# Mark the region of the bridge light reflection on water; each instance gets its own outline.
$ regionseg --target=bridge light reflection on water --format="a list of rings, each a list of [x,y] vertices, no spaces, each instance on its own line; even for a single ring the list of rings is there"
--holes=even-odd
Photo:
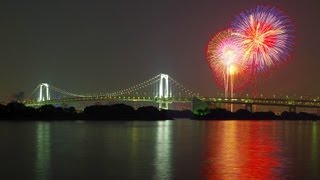
[[[318,139],[319,134],[318,133],[318,127],[317,122],[313,122],[312,127],[311,135],[312,139],[311,142],[312,140],[311,155],[311,161],[313,165],[313,167],[318,167],[320,166],[320,162],[317,160],[319,159],[318,154],[319,154],[318,149],[319,149],[318,144],[319,140]],[[315,177],[316,175],[319,170],[314,168],[313,168],[312,172]]]
[[[145,121],[123,122],[23,122],[16,123],[1,122],[0,131],[1,146],[0,153],[2,161],[0,179],[80,179],[121,179],[268,179],[320,179],[320,142],[319,135],[320,123],[308,121],[210,121],[175,120],[173,121]]]
[[[155,157],[154,161],[155,171],[155,179],[172,179],[171,175],[172,175],[173,170],[172,163],[172,154],[173,148],[172,143],[173,145],[172,134],[172,121],[168,120],[166,121],[158,121],[157,124],[156,138],[155,151]]]
[[[36,140],[37,146],[36,144],[37,149],[36,150],[37,152],[35,168],[37,172],[37,179],[40,180],[47,179],[50,177],[50,173],[49,173],[51,168],[50,166],[51,162],[50,139],[50,123],[46,122],[40,122],[37,124],[36,135],[37,135]]]

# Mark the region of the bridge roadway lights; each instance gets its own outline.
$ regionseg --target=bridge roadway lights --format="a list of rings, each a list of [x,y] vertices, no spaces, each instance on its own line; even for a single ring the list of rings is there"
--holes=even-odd
[[[159,106],[158,107],[159,109],[163,109],[168,110],[169,108],[169,103],[172,103],[172,101],[171,101],[167,98],[156,98],[154,99],[156,103],[158,103]]]

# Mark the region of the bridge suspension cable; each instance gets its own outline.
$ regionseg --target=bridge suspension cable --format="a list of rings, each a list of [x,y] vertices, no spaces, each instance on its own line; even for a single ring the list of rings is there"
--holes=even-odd
[[[157,82],[157,81],[160,76],[161,75],[158,75],[145,81],[136,85],[130,87],[125,89],[116,91],[111,93],[106,93],[102,95],[102,96],[117,96],[125,94],[129,94],[135,91],[139,90],[148,86],[156,82]],[[101,95],[93,95],[96,96],[101,96]]]
[[[61,89],[53,86],[51,84],[50,88],[53,90],[68,96],[77,97],[87,97],[89,96],[78,94],[72,93]]]
[[[31,98],[38,90],[40,86],[40,83],[32,92],[28,97],[27,99],[31,99]]]
[[[179,88],[183,91],[185,91],[183,92],[193,97],[199,97],[199,93],[196,93],[190,90],[185,87],[180,83],[173,79],[174,78],[169,77],[170,82],[171,81]]]

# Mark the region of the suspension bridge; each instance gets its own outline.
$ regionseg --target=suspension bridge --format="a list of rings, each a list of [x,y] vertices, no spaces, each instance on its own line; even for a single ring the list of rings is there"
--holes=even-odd
[[[252,112],[252,106],[256,105],[263,106],[281,106],[288,107],[290,111],[296,111],[296,108],[320,108],[320,99],[291,99],[287,98],[281,99],[270,98],[272,99],[262,98],[232,98],[210,97],[202,97],[197,93],[187,88],[167,74],[160,74],[145,81],[127,88],[112,92],[101,93],[79,94],[58,88],[47,83],[41,83],[34,89],[29,98],[24,101],[24,104],[28,106],[39,106],[47,104],[52,104],[57,105],[62,104],[82,102],[99,102],[103,101],[122,102],[150,102],[159,104],[159,109],[168,109],[170,103],[191,103],[191,107],[193,104],[193,109],[197,108],[194,102],[196,100],[203,102],[208,106],[211,107],[217,104],[237,104],[242,106]]]
[[[168,105],[175,102],[186,103],[192,102],[192,97],[200,97],[198,93],[193,92],[166,74],[160,74],[141,83],[135,85],[131,87],[113,92],[101,93],[79,94],[67,91],[56,87],[47,83],[42,83],[37,86],[33,91],[30,97],[24,103],[29,106],[39,106],[47,104],[57,104],[89,101],[94,102],[100,101],[133,102],[153,102],[159,104],[159,109],[168,109]]]

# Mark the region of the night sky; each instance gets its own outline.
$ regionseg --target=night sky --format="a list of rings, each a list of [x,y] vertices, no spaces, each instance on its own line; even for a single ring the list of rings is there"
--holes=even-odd
[[[265,77],[259,79],[259,93],[268,94],[277,94],[320,95],[320,35],[320,1],[282,0],[265,1],[243,0],[178,1],[168,0],[157,1],[143,0],[138,1],[126,0],[84,1],[78,0],[70,1],[64,0],[34,2],[23,0],[14,0],[0,3],[0,80],[1,84],[0,101],[8,99],[12,94],[23,91],[28,95],[40,82],[46,82],[62,89],[77,93],[110,92],[118,89],[122,89],[141,82],[161,73],[169,74],[173,78],[187,87],[205,96],[214,96],[223,91],[215,86],[213,76],[210,70],[205,57],[205,48],[211,36],[218,31],[227,27],[237,14],[246,9],[262,4],[275,5],[284,11],[295,22],[296,47],[289,63]],[[249,88],[241,93],[253,93]]]

